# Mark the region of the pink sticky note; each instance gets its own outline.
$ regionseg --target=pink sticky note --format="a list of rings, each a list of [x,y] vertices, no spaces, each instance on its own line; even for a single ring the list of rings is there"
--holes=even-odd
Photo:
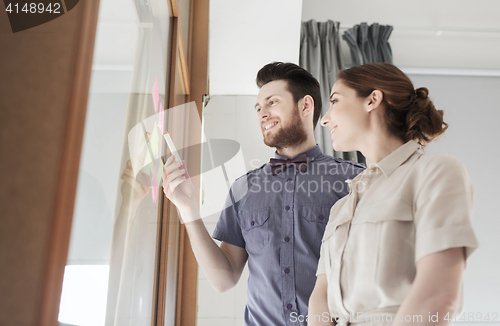
[[[159,93],[158,88],[157,77],[156,76],[155,82],[153,86],[152,92],[153,102],[155,110],[155,112],[158,112]]]
[[[156,168],[152,177],[152,197],[152,198],[155,204],[157,202],[158,192],[157,175]]]
[[[162,103],[160,103],[160,107],[159,120],[158,126],[161,132],[162,135],[164,131],[164,112]]]
[[[158,192],[158,188],[160,187],[157,186],[153,186],[152,189],[152,195],[154,203],[157,203]]]

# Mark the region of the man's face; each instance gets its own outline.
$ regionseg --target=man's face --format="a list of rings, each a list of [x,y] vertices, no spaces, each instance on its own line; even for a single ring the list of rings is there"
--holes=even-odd
[[[287,82],[283,80],[278,80],[267,83],[260,89],[255,108],[258,113],[258,120],[264,139],[264,143],[270,147],[274,147],[278,149],[297,146],[307,140],[307,134],[300,116],[298,107],[294,100],[292,95],[287,88]]]

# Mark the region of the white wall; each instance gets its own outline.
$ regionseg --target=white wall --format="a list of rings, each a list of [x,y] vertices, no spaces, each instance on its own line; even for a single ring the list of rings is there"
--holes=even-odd
[[[300,35],[300,28],[302,0],[255,0],[249,1],[218,0],[210,1],[209,44],[209,61],[210,95],[233,95],[237,94],[256,95],[258,90],[255,84],[255,79],[257,71],[266,64],[273,61],[282,61],[298,63]]]

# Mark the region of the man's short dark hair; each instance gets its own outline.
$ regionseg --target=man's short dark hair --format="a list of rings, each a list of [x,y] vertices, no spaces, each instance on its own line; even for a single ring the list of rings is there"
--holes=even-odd
[[[287,89],[292,95],[295,102],[296,103],[305,96],[309,95],[313,98],[314,102],[313,127],[315,127],[320,117],[322,105],[320,87],[319,82],[305,69],[293,63],[273,62],[266,65],[260,69],[257,75],[256,82],[259,88],[270,82],[278,80],[283,80],[287,82]]]

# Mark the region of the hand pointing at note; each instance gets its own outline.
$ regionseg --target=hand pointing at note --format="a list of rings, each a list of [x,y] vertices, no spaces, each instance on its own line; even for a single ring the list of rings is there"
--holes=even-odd
[[[193,184],[186,171],[184,162],[180,160],[173,144],[169,143],[171,137],[165,137],[172,153],[165,163],[163,175],[163,189],[166,196],[178,209],[181,220],[185,225],[193,251],[200,266],[203,270],[208,280],[215,289],[219,292],[223,292],[233,287],[240,277],[248,256],[245,249],[223,242],[220,247],[214,241],[209,234],[201,218],[195,198],[195,189]]]
[[[188,222],[194,220],[193,218],[186,218],[192,215],[187,212],[189,210],[198,210],[194,194],[195,193],[194,186],[186,171],[183,163],[174,160],[174,155],[171,155],[165,163],[163,174],[163,190],[168,199],[178,208],[181,213],[184,222]]]

